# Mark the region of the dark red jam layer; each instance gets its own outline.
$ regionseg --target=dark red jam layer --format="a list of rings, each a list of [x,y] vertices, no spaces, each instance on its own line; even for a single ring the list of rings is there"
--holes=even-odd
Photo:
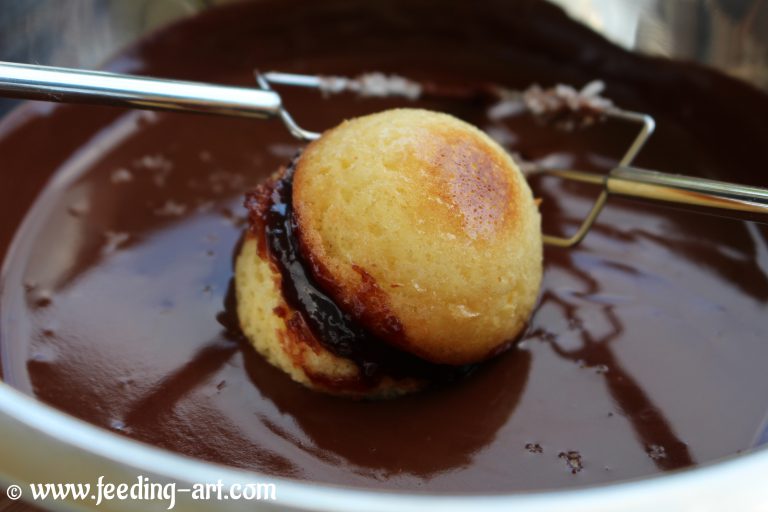
[[[443,382],[453,380],[470,372],[475,365],[459,367],[435,364],[396,348],[371,333],[329,296],[313,276],[309,266],[302,253],[298,237],[299,227],[293,211],[293,178],[299,155],[290,162],[281,177],[274,182],[263,186],[269,187],[268,195],[261,190],[247,194],[245,204],[251,219],[251,226],[257,236],[264,236],[268,255],[276,265],[282,275],[282,295],[287,304],[301,315],[317,340],[333,354],[352,360],[359,367],[362,378],[369,384],[375,384],[384,375],[401,378],[410,377]]]

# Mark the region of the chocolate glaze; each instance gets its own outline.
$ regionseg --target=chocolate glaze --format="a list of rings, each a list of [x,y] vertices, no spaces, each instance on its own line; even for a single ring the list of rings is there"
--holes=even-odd
[[[4,380],[64,411],[127,436],[199,458],[294,478],[376,488],[460,492],[487,492],[569,487],[633,478],[718,459],[752,448],[764,435],[768,396],[766,322],[768,298],[768,233],[767,228],[612,199],[584,243],[574,250],[546,249],[542,300],[521,343],[459,383],[396,400],[372,403],[336,399],[308,391],[265,362],[240,338],[229,295],[233,250],[244,228],[241,195],[287,161],[300,147],[278,123],[174,114],[149,114],[99,107],[29,104],[0,124],[0,252],[5,253],[0,300],[0,345]],[[572,22],[556,8],[532,1],[467,3],[445,1],[293,2],[289,0],[229,6],[168,28],[122,53],[109,69],[225,83],[252,84],[253,67],[348,75],[377,70],[445,84],[498,83],[515,88],[563,82],[579,87],[598,77],[607,83],[606,95],[621,106],[654,114],[659,128],[636,162],[646,168],[765,185],[768,152],[768,99],[761,92],[709,71],[628,54]],[[557,158],[575,168],[602,172],[613,165],[631,140],[635,127],[611,122],[572,133],[561,133],[522,115],[494,125],[480,104],[428,98],[415,105],[449,112],[486,129],[526,159]],[[411,103],[398,100],[359,100],[345,95],[324,102],[309,91],[286,91],[286,104],[300,123],[318,131],[349,117]],[[546,232],[572,232],[591,203],[596,190],[578,184],[538,178],[532,185],[541,199]]]
[[[297,155],[283,171],[280,177],[258,187],[246,196],[245,205],[249,212],[250,226],[255,236],[260,237],[264,249],[261,256],[271,258],[282,276],[282,295],[287,304],[299,314],[317,340],[328,350],[338,356],[350,359],[359,367],[361,378],[360,385],[367,387],[376,385],[384,375],[400,378],[414,378],[437,382],[446,382],[469,374],[474,366],[455,367],[431,363],[398,349],[373,335],[360,325],[353,315],[346,311],[331,298],[316,281],[302,252],[297,234],[299,229],[293,210],[293,178],[298,157]]]

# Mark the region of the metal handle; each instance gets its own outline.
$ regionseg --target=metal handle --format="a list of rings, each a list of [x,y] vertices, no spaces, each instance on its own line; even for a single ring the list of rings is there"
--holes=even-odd
[[[602,186],[606,194],[661,203],[699,213],[706,213],[741,220],[747,220],[768,224],[768,188],[749,186],[715,180],[665,173],[628,166],[618,166],[606,175],[595,174],[576,170],[558,169],[544,169],[536,171],[553,176]]]
[[[148,109],[197,112],[233,116],[264,118],[280,115],[282,110],[281,98],[275,91],[227,86],[90,71],[34,65],[0,62],[0,93],[11,97],[59,102],[79,102]]]
[[[748,220],[768,224],[768,189],[688,176],[669,174],[637,168],[630,165],[655,128],[655,122],[650,115],[613,108],[603,112],[606,116],[639,124],[641,128],[629,149],[622,158],[618,166],[605,175],[567,169],[535,168],[529,174],[544,174],[592,184],[603,187],[590,211],[575,233],[568,237],[543,234],[543,241],[549,245],[566,248],[572,247],[580,243],[594,224],[610,195],[615,195],[661,203],[701,213],[706,213],[741,220]]]
[[[609,193],[628,197],[657,201],[686,209],[733,218],[768,223],[768,189],[694,177],[670,174],[630,167],[617,167],[610,173],[605,182],[605,187]]]

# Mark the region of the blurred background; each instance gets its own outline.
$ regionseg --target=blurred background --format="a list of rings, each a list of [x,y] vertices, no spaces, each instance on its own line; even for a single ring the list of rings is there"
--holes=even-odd
[[[768,0],[549,0],[561,6],[574,17],[623,47],[650,54],[700,62],[720,69],[768,90]],[[95,68],[132,40],[171,21],[213,6],[238,0],[0,0],[0,60],[88,68]],[[0,114],[11,108],[14,103],[0,99]],[[512,10],[515,0],[508,2]]]

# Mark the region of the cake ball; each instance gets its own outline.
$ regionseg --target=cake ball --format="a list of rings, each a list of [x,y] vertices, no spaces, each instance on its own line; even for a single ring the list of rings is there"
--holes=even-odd
[[[319,390],[355,396],[392,396],[417,390],[435,381],[454,378],[509,346],[523,330],[536,302],[542,274],[542,245],[539,210],[525,179],[509,155],[480,130],[449,115],[416,109],[397,109],[349,120],[323,134],[289,165],[247,197],[251,225],[236,262],[238,313],[244,332],[258,351],[297,381]]]

